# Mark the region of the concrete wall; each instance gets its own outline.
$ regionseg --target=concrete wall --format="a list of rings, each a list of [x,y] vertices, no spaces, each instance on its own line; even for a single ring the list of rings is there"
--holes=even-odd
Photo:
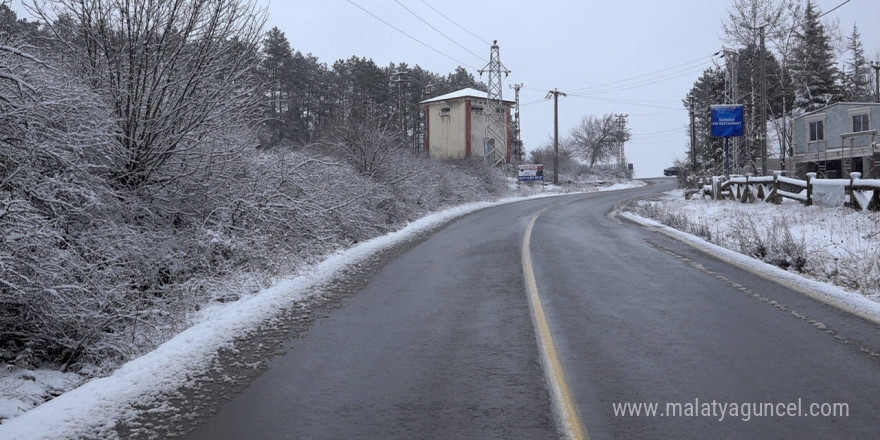
[[[427,139],[429,152],[432,157],[444,159],[462,159],[466,157],[466,148],[467,100],[455,100],[429,104],[427,109],[429,133]]]

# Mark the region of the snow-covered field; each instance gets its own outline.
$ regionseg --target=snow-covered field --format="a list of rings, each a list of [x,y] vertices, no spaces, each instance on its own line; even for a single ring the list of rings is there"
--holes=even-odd
[[[12,417],[0,424],[0,438],[9,440],[66,438],[84,436],[99,438],[115,438],[114,426],[119,422],[131,419],[137,412],[136,406],[157,404],[156,397],[175,390],[209,367],[217,351],[255,330],[261,324],[278,316],[279,311],[315,295],[314,287],[330,280],[347,268],[389,247],[437,227],[452,219],[486,207],[521,200],[522,197],[490,202],[472,203],[433,214],[411,223],[401,230],[360,244],[331,256],[304,273],[231,303],[219,304],[204,310],[198,324],[182,332],[152,352],[130,362],[109,376],[92,380],[78,387],[81,376],[47,371],[11,370],[0,374],[0,418]],[[796,283],[809,284],[832,302],[880,318],[880,303],[867,298],[878,299],[878,254],[880,247],[880,217],[875,213],[857,213],[842,209],[808,208],[793,203],[776,206],[766,204],[746,205],[733,202],[696,199],[685,201],[682,192],[667,193],[662,200],[644,202],[630,208],[639,214],[626,213],[631,218],[661,227],[645,217],[652,217],[737,251],[764,248],[765,258],[788,268],[783,270],[710,244],[691,235],[675,232],[685,239],[746,264]],[[828,284],[802,279],[797,267],[817,280],[838,282],[866,294],[854,293]],[[763,234],[742,232],[743,226],[762,231],[775,228],[770,239]],[[779,247],[797,250],[787,261],[779,255]],[[551,196],[555,191],[549,191],[533,197]],[[627,185],[615,185],[604,189],[621,189]],[[41,404],[46,397],[56,395],[54,399]]]

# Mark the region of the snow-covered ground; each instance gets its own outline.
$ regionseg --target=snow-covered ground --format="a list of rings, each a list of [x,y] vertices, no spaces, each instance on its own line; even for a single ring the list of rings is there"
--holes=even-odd
[[[664,194],[659,200],[641,201],[623,216],[701,248],[706,252],[753,273],[760,273],[808,296],[880,324],[880,261],[880,212],[858,212],[845,208],[808,207],[796,202],[775,205],[766,203],[748,204],[727,200],[696,199],[686,200],[681,189]],[[762,249],[761,255],[755,255],[755,249]]]
[[[318,264],[302,271],[303,275],[279,282],[273,286],[230,303],[216,304],[203,310],[197,324],[180,333],[153,351],[124,365],[109,376],[91,380],[74,389],[81,380],[80,375],[44,370],[13,370],[0,372],[0,420],[0,439],[8,440],[77,438],[82,437],[107,439],[116,437],[115,426],[118,422],[132,419],[141,407],[161,404],[156,399],[179,388],[207,369],[219,350],[231,347],[234,340],[242,338],[279,315],[281,311],[316,294],[314,288],[329,281],[349,267],[367,259],[381,251],[439,226],[455,218],[491,206],[559,194],[563,190],[547,185],[539,194],[463,205],[441,211],[413,222],[396,232],[364,242],[347,250],[335,253]],[[642,181],[601,187],[605,191],[642,186]]]
[[[757,203],[745,204],[730,200],[713,200],[696,196],[690,200],[685,199],[683,190],[676,190],[666,194],[659,200],[641,202],[633,209],[636,213],[677,229],[690,233],[717,245],[755,258],[812,279],[837,285],[875,300],[880,300],[880,212],[861,212],[850,209],[809,206],[787,199],[781,204]]]
[[[119,422],[131,419],[137,414],[136,406],[156,406],[158,396],[174,391],[208,368],[216,353],[278,315],[279,311],[314,296],[314,287],[326,283],[347,268],[381,251],[439,226],[452,219],[486,207],[524,199],[520,197],[491,202],[473,203],[442,211],[413,222],[401,230],[363,243],[333,255],[298,276],[231,303],[219,304],[203,310],[199,323],[179,334],[153,351],[128,363],[109,376],[92,380],[78,387],[79,376],[54,372],[16,370],[0,373],[0,417],[12,417],[0,424],[0,438],[8,440],[74,438],[78,437],[115,438],[114,426]],[[680,229],[708,230],[713,239],[736,236],[737,225],[750,221],[757,225],[771,225],[784,220],[796,244],[802,238],[807,245],[808,252],[823,256],[818,261],[837,261],[839,274],[841,261],[849,261],[853,255],[873,256],[874,272],[880,271],[877,261],[880,244],[878,217],[874,214],[801,207],[796,204],[777,206],[763,204],[753,205],[697,199],[686,201],[680,192],[673,192],[662,199],[634,209],[642,215],[624,213],[629,217],[679,236],[726,258],[804,286],[821,295],[821,299],[880,320],[880,302],[870,300],[867,296],[817,281],[806,280],[798,274],[772,266],[666,227],[644,217],[649,212],[677,212]],[[819,264],[812,260],[803,267],[830,269],[831,264]],[[622,189],[628,185],[614,185],[603,190]],[[551,196],[556,192],[548,189],[546,193],[531,197]],[[40,405],[46,396],[59,396]]]

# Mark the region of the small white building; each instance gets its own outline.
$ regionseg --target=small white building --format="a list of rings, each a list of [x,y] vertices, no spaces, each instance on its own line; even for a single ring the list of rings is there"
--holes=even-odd
[[[880,178],[880,147],[878,147],[878,126],[880,126],[880,103],[863,103],[841,102],[795,117],[793,125],[794,159],[798,175],[802,176],[809,172],[817,172],[820,177],[837,178],[849,178],[851,172],[860,172],[864,178]]]
[[[487,111],[487,93],[470,87],[423,101],[420,103],[425,106],[425,150],[431,157],[443,159],[463,159],[472,157],[483,158],[487,153],[486,139]],[[510,111],[515,102],[503,100],[503,110],[507,128],[504,137],[503,145],[494,145],[495,139],[490,140],[489,151],[495,150],[497,154],[502,154],[504,163],[509,163],[511,159]],[[496,161],[501,158],[492,158]]]

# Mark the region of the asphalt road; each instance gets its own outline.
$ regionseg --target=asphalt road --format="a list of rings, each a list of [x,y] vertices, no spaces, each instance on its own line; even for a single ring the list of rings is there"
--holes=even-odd
[[[394,258],[357,287],[342,305],[318,320],[298,338],[287,341],[287,352],[273,359],[264,373],[191,432],[189,439],[560,439],[559,411],[566,404],[550,396],[560,383],[547,381],[535,320],[525,286],[522,253],[525,231],[536,214],[529,247],[537,293],[546,316],[547,336],[555,347],[571,411],[577,414],[584,438],[880,438],[880,358],[880,327],[718,260],[662,234],[608,214],[616,204],[630,197],[646,197],[672,187],[672,179],[661,179],[659,184],[643,189],[532,200],[490,208],[460,218]],[[655,416],[615,414],[615,404],[659,404]],[[817,411],[846,406],[846,416],[808,417],[815,403]],[[767,405],[786,413],[781,418],[767,414]],[[739,407],[736,416],[719,411]],[[792,404],[802,412],[792,417]]]

